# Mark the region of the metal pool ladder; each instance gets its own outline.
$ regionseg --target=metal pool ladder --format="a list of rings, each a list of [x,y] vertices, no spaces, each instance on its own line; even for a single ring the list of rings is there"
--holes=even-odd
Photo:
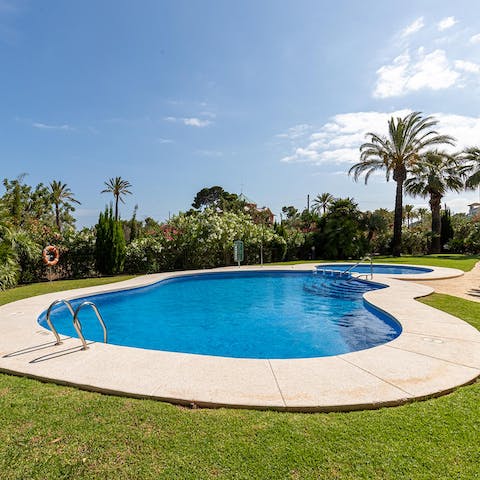
[[[365,276],[367,279],[369,275],[371,280],[372,278],[373,280],[373,261],[371,257],[369,256],[365,256],[360,260],[356,263],[348,268],[342,272],[342,275],[345,275],[349,273],[356,267],[362,263],[370,261],[370,274],[360,274],[355,278],[359,278],[363,276]]]
[[[82,343],[82,350],[88,349],[88,346],[82,331],[82,326],[79,317],[79,313],[84,307],[89,306],[93,309],[100,324],[103,330],[104,343],[108,343],[107,329],[104,321],[97,307],[93,302],[87,301],[83,302],[74,310],[71,304],[68,300],[60,299],[62,300],[55,300],[48,308],[46,316],[46,320],[48,325],[54,334],[56,339],[55,345],[61,344],[62,342],[58,333],[51,320],[51,312],[53,307],[63,302],[67,307],[71,315],[72,315],[73,325]]]

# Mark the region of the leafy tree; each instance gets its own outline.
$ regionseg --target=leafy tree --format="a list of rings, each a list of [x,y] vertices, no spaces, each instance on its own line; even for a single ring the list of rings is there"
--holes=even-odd
[[[362,217],[357,205],[351,198],[341,198],[333,201],[329,211],[320,221],[320,230],[317,235],[317,251],[327,258],[343,259],[348,258],[357,258],[365,254],[366,246],[366,242],[363,233]]]
[[[380,209],[372,212],[366,212],[364,215],[365,224],[367,232],[367,239],[369,243],[373,240],[375,236],[384,233],[388,231],[389,221],[387,216]]]
[[[51,211],[51,198],[49,190],[41,183],[34,188],[24,183],[23,180],[26,174],[23,174],[11,181],[5,178],[3,181],[5,192],[0,200],[4,208],[7,222],[13,226],[26,228],[33,224],[52,224]]]
[[[54,180],[50,183],[51,199],[54,207],[55,219],[55,223],[59,231],[61,230],[61,217],[64,216],[70,217],[69,213],[75,210],[71,203],[80,204],[80,202],[74,198],[73,194],[67,184],[63,184],[59,181]]]
[[[435,151],[428,152],[421,158],[424,160],[412,169],[412,177],[405,182],[405,188],[406,192],[413,196],[428,197],[432,215],[432,221],[431,228],[432,232],[431,253],[441,253],[441,203],[444,196],[449,190],[457,192],[461,191],[464,187],[464,180],[466,173],[467,167],[461,163],[458,157],[450,155],[444,152]]]
[[[434,128],[438,122],[432,117],[422,117],[421,112],[414,112],[403,118],[391,118],[388,123],[388,136],[384,136],[374,133],[368,133],[369,141],[361,145],[360,150],[361,154],[359,162],[351,167],[348,173],[353,175],[356,182],[361,175],[365,175],[366,184],[371,174],[378,170],[385,170],[387,181],[392,177],[396,184],[394,228],[392,247],[393,256],[401,256],[401,245],[404,183],[410,170],[422,162],[422,154],[430,147],[445,144],[453,145],[453,138],[446,135],[440,135]]]
[[[96,268],[102,274],[111,275],[121,273],[124,266],[126,246],[122,227],[120,222],[114,218],[111,206],[105,209],[105,212],[100,213],[98,223],[96,227],[96,241],[95,246]]]
[[[106,187],[101,193],[112,193],[114,197],[115,205],[115,219],[117,222],[119,218],[119,214],[118,207],[119,201],[124,203],[124,197],[133,193],[128,189],[132,186],[129,181],[123,179],[119,176],[110,179],[104,183]]]
[[[285,206],[283,207],[282,208],[282,214],[285,215],[286,219],[289,221],[295,220],[299,217],[299,213],[298,209],[293,206]]]
[[[327,210],[334,200],[334,196],[329,193],[323,193],[316,196],[312,203],[313,209],[313,211],[317,213],[319,215],[321,210],[322,211],[324,216]]]
[[[211,208],[218,209],[222,211],[228,211],[241,212],[247,203],[236,194],[227,192],[220,186],[205,187],[197,193],[192,204],[192,207],[198,210],[202,209]]]

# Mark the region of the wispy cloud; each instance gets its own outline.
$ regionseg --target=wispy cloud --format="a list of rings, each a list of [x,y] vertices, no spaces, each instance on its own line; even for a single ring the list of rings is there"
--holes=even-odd
[[[475,44],[476,44],[480,43],[480,33],[479,33],[470,37],[470,43]]]
[[[456,60],[454,64],[456,69],[464,71],[470,73],[479,74],[480,72],[480,65],[476,63],[470,61],[460,60]]]
[[[453,17],[455,16],[451,16],[444,18],[436,24],[439,31],[443,31],[448,29],[452,27],[459,22]]]
[[[187,118],[182,118],[184,124],[188,126],[198,127],[202,128],[212,124],[212,121],[195,117],[191,117]]]
[[[403,37],[406,37],[415,33],[422,29],[424,26],[424,21],[423,17],[419,17],[401,31],[400,35]]]
[[[171,144],[175,142],[171,139],[159,137],[159,138],[156,139],[156,142],[160,144]]]
[[[312,126],[308,124],[299,124],[289,128],[287,131],[276,135],[277,138],[283,138],[293,140],[295,140],[304,136],[311,130]]]
[[[56,125],[54,124],[47,124],[39,122],[32,122],[32,127],[39,129],[48,130],[53,130],[70,131],[74,131],[77,130],[73,127],[67,124]]]
[[[164,118],[164,120],[169,122],[176,123],[182,123],[187,126],[190,126],[200,128],[207,127],[213,123],[211,120],[194,117],[177,117],[169,116]]]
[[[303,144],[296,147],[293,152],[281,159],[282,162],[291,163],[309,163],[317,165],[330,164],[328,165],[350,164],[359,160],[359,147],[365,140],[367,132],[373,132],[381,134],[387,134],[387,128],[388,120],[392,117],[403,117],[411,111],[406,109],[389,112],[355,112],[336,115],[310,135]],[[473,117],[441,113],[433,114],[439,121],[439,132],[451,134],[456,139],[458,149],[476,144],[480,127],[480,117]]]

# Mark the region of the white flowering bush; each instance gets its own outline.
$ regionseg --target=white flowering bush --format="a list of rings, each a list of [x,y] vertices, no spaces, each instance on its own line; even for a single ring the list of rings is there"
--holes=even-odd
[[[242,240],[245,245],[245,263],[258,263],[260,258],[260,247],[263,242],[264,256],[264,261],[269,261],[273,258],[280,260],[285,251],[286,243],[282,237],[276,234],[270,226],[257,224],[252,221],[251,217],[243,213],[223,212],[218,212],[208,209],[203,212],[187,213],[181,213],[173,218],[158,231],[152,232],[141,238],[135,240],[127,246],[125,270],[134,273],[148,273],[157,271],[192,268],[208,268],[233,264],[233,241]]]
[[[176,237],[172,240],[178,253],[176,268],[206,268],[233,264],[233,244],[235,240],[243,240],[245,247],[245,263],[257,263],[260,258],[260,247],[263,243],[265,262],[271,259],[273,248],[282,251],[286,241],[274,232],[270,226],[253,223],[251,216],[242,213],[226,212],[219,213],[207,208],[204,212],[191,214],[180,214],[172,219],[169,224],[177,233]]]
[[[58,246],[60,250],[60,258],[57,270],[62,270],[62,276],[69,278],[76,278],[87,277],[95,275],[95,230],[92,228],[85,228],[79,231],[71,229],[66,230],[58,241]]]
[[[131,273],[153,273],[165,269],[166,265],[162,264],[162,253],[164,249],[161,239],[155,236],[145,236],[147,237],[137,238],[128,245],[127,244],[125,263],[125,271]]]

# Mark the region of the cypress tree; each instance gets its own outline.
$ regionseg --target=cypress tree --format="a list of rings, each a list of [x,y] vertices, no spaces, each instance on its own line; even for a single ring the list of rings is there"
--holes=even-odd
[[[441,247],[443,251],[445,246],[454,236],[454,231],[451,220],[451,213],[449,209],[445,207],[441,219]]]
[[[96,268],[101,274],[110,275],[121,273],[123,271],[126,249],[125,240],[122,227],[119,221],[114,219],[112,206],[105,208],[105,212],[100,213],[98,223],[96,227],[96,246],[95,250],[96,262]]]

